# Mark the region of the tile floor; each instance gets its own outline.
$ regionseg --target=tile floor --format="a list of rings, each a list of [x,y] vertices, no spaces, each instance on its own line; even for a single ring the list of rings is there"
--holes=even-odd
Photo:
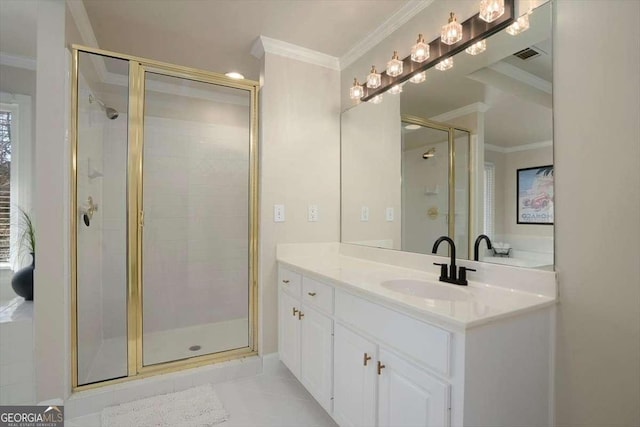
[[[230,415],[230,419],[217,425],[221,427],[270,426],[289,427],[332,427],[336,426],[333,420],[320,406],[289,371],[279,362],[278,367],[271,372],[252,377],[212,385]],[[100,427],[100,413],[94,413],[86,416],[70,419],[65,422],[65,427]]]

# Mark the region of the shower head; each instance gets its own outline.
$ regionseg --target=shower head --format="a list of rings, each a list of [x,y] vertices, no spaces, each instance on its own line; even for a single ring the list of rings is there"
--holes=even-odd
[[[100,107],[104,110],[106,115],[110,120],[114,120],[115,119],[119,116],[119,112],[113,108],[109,107],[106,106],[103,101],[96,97],[91,94],[89,96],[89,101],[90,103],[97,102]]]
[[[436,157],[435,156],[435,152],[436,152],[435,148],[431,148],[424,153],[423,152],[422,158],[426,160],[427,160],[430,158]]]

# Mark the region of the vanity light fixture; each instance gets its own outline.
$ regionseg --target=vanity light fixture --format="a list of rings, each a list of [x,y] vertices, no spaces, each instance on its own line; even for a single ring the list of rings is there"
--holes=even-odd
[[[451,57],[437,63],[435,67],[435,68],[440,71],[445,71],[451,69],[453,66],[453,58]]]
[[[529,15],[531,12],[530,10],[529,12],[521,16],[506,29],[506,32],[511,35],[514,36],[518,35],[530,28],[529,27]]]
[[[466,52],[471,55],[477,55],[485,51],[486,49],[486,40],[482,40],[478,42],[465,49],[465,53]]]
[[[497,19],[504,14],[505,9],[504,0],[481,0],[480,7],[479,18],[486,22],[490,23]]]
[[[394,51],[392,58],[387,64],[386,73],[391,77],[395,77],[400,75],[403,71],[403,63],[398,56],[397,51]]]
[[[393,95],[398,94],[402,92],[402,84],[398,84],[393,86],[388,91],[388,93],[393,94]]]
[[[356,78],[354,78],[354,82],[352,87],[350,89],[350,99],[355,100],[359,100],[364,95],[364,91],[362,85],[360,85]]]
[[[382,95],[380,94],[381,95],[376,95],[376,96],[368,100],[367,102],[369,102],[373,104],[380,104],[382,101]]]
[[[424,82],[426,79],[426,71],[424,71],[422,72],[417,74],[410,78],[409,81],[416,84]]]
[[[373,65],[370,73],[367,78],[367,82],[366,84],[367,88],[373,89],[377,88],[381,86],[381,76],[376,70],[375,65]]]
[[[430,42],[426,42],[422,34],[418,35],[417,42],[411,47],[411,54],[404,58],[399,58],[396,51],[388,63],[385,71],[378,73],[374,65],[361,86],[362,94],[358,88],[359,84],[356,80],[350,89],[350,98],[366,102],[372,101],[376,97],[385,93],[396,93],[401,89],[394,87],[407,81],[415,83],[420,83],[426,80],[426,71],[434,66],[439,70],[443,71],[453,67],[453,56],[465,50],[471,54],[480,54],[486,47],[486,42],[482,42],[492,35],[506,29],[511,25],[521,33],[528,24],[528,17],[524,15],[516,26],[515,21],[516,0],[478,0],[482,14],[478,12],[461,23],[457,22],[455,13],[451,11],[448,23],[442,27],[439,36]],[[381,102],[378,97],[374,102]]]
[[[442,27],[441,34],[441,39],[442,43],[449,45],[453,45],[461,40],[463,36],[462,25],[458,23],[456,18],[454,12],[450,12],[450,17],[448,23]]]
[[[430,55],[430,49],[428,44],[426,43],[422,34],[419,34],[416,44],[412,47],[411,52],[411,60],[418,63],[421,63],[428,59]]]
[[[230,78],[239,80],[245,78],[243,74],[233,71],[235,72],[228,72],[224,75]]]

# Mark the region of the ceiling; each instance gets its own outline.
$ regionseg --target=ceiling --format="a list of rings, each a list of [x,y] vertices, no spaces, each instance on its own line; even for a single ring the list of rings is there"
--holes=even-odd
[[[391,15],[406,4],[409,0],[316,0],[310,1],[286,0],[84,0],[84,5],[99,46],[104,49],[217,72],[237,71],[254,80],[259,79],[259,60],[250,55],[251,47],[260,35],[291,43],[336,57],[344,55],[365,36],[372,32]]]
[[[36,58],[37,1],[13,0],[0,0],[0,52],[7,54],[29,58]]]

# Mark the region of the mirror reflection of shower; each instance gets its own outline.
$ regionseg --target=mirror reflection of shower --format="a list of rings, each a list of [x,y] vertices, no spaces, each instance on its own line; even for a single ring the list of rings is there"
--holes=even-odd
[[[91,104],[95,102],[104,110],[106,115],[110,120],[114,120],[115,119],[119,116],[119,112],[113,108],[111,107],[106,106],[105,103],[98,98],[91,94],[89,94],[89,103]]]

